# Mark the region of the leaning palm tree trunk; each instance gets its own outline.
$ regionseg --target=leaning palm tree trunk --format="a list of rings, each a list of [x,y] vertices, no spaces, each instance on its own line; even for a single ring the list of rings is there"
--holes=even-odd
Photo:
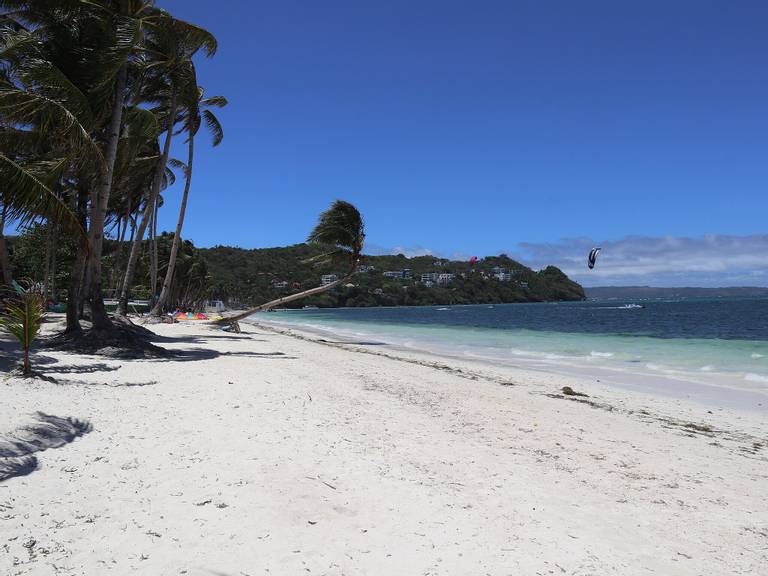
[[[90,245],[88,294],[90,299],[93,328],[98,329],[112,328],[112,323],[107,314],[104,305],[102,291],[102,269],[101,260],[105,220],[109,202],[123,114],[123,109],[127,88],[128,66],[126,62],[120,70],[115,89],[112,113],[110,121],[105,158],[106,165],[91,200],[91,227],[89,235]]]
[[[160,316],[168,299],[170,292],[174,274],[178,251],[181,241],[181,234],[184,222],[189,192],[191,184],[194,152],[194,134],[190,134],[188,148],[188,161],[185,174],[185,186],[182,197],[178,220],[172,245],[168,265],[159,298],[150,312],[150,316]]]
[[[320,215],[318,223],[309,235],[308,242],[337,247],[331,254],[345,254],[352,264],[349,272],[346,276],[331,283],[298,293],[271,301],[233,316],[226,317],[216,322],[220,325],[234,325],[239,321],[257,312],[270,309],[276,306],[328,291],[350,279],[357,272],[365,238],[364,223],[359,211],[351,204],[341,200],[337,200],[325,211]],[[311,260],[326,259],[330,254],[325,254]]]
[[[258,312],[269,310],[279,305],[302,299],[314,295],[326,292],[350,280],[356,274],[358,266],[356,264],[351,272],[344,277],[326,285],[317,287],[291,295],[279,298],[253,308],[233,316],[228,316],[216,321],[215,324],[222,325],[229,325],[244,319]]]
[[[153,209],[159,194],[169,155],[174,126],[173,120],[176,116],[177,108],[177,98],[174,90],[171,96],[169,119],[170,124],[166,134],[161,157],[158,162],[151,190],[146,202],[141,221],[134,238],[122,285],[118,307],[118,314],[127,315],[128,311],[128,297],[130,286],[134,277],[143,239],[148,225],[153,217]]]

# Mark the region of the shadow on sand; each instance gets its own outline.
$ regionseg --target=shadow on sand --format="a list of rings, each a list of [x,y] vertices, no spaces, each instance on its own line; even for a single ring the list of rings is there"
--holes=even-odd
[[[153,361],[167,362],[165,361],[195,361],[210,360],[222,357],[242,357],[279,360],[297,359],[297,356],[289,356],[282,352],[270,352],[264,353],[243,351],[239,352],[221,352],[211,349],[197,348],[199,349],[173,350],[173,355],[166,359],[158,359]]]
[[[0,482],[19,476],[27,475],[37,469],[38,464],[37,459],[33,454],[49,449],[61,447],[92,431],[92,425],[87,421],[50,415],[42,412],[35,412],[35,422],[31,425],[20,428],[16,432],[0,438]]]

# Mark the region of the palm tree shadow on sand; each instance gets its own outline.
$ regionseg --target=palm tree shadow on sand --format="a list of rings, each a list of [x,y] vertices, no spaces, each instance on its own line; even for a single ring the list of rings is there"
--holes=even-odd
[[[38,461],[34,454],[48,449],[61,447],[92,431],[93,427],[88,421],[62,417],[36,412],[34,416],[35,420],[33,424],[23,427],[10,434],[0,437],[0,482],[16,477],[30,474],[38,468]]]

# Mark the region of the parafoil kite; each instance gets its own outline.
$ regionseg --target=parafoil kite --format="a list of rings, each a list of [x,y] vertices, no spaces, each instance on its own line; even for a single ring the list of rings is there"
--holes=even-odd
[[[477,261],[478,260],[477,256],[472,256],[469,260],[470,265],[474,265]]]
[[[601,250],[601,248],[597,247],[595,247],[590,250],[588,257],[588,267],[589,269],[593,269],[596,263],[597,256],[598,254]]]

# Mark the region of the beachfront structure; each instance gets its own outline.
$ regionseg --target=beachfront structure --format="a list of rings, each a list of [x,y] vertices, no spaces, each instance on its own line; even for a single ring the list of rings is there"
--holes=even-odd
[[[383,273],[384,277],[400,279],[411,279],[412,275],[411,273],[411,269],[404,269],[399,271],[387,271]]]
[[[223,312],[226,310],[223,300],[209,300],[204,303],[203,309],[206,314],[215,314]]]
[[[328,275],[323,275],[321,278],[321,286],[325,286],[337,281],[339,277],[335,274],[326,274]]]
[[[453,280],[454,276],[454,274],[450,273],[443,273],[438,275],[437,282],[440,285],[445,285],[449,283]]]

